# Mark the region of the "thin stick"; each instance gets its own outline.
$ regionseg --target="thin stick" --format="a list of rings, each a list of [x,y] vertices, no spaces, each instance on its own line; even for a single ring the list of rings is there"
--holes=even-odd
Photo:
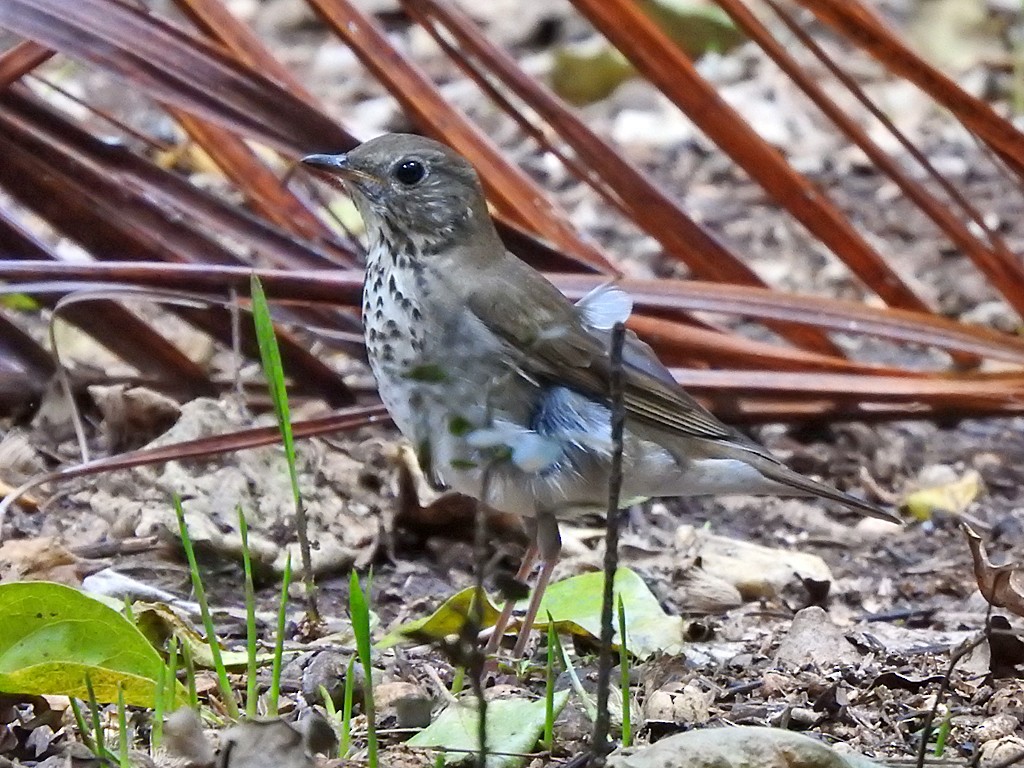
[[[622,353],[625,335],[624,325],[620,322],[613,327],[611,340],[610,375],[611,438],[613,446],[609,479],[609,489],[606,528],[604,566],[604,586],[602,602],[601,633],[597,689],[597,711],[591,743],[591,751],[594,757],[594,764],[603,765],[605,756],[611,751],[609,700],[613,659],[612,644],[614,629],[614,579],[618,564],[618,516],[622,479],[623,432],[624,425]]]
[[[984,630],[976,637],[955,650],[951,655],[949,663],[935,695],[934,703],[926,715],[921,728],[921,740],[916,758],[917,768],[924,768],[927,756],[928,742],[932,727],[937,711],[950,687],[952,675],[960,661],[968,655],[976,648],[989,640],[991,636],[991,629],[990,622],[992,607],[990,604],[986,616]]]

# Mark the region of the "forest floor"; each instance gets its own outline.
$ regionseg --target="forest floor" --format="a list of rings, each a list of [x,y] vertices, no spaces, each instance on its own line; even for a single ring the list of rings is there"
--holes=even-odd
[[[653,502],[624,515],[620,561],[640,576],[668,617],[680,617],[678,645],[634,661],[631,677],[638,740],[645,744],[675,732],[731,724],[764,725],[810,732],[869,756],[904,759],[917,753],[928,713],[936,712],[930,742],[945,725],[945,756],[992,765],[1024,744],[1024,644],[1010,633],[985,638],[950,669],[954,653],[983,633],[992,611],[979,592],[961,520],[983,535],[993,562],[1017,560],[1024,549],[1024,419],[973,419],[943,424],[915,421],[757,428],[751,433],[794,468],[896,509],[921,488],[968,489],[966,502],[908,513],[903,527],[868,520],[816,500],[736,497]],[[235,508],[246,508],[261,579],[260,626],[270,637],[281,566],[294,531],[288,482],[280,450],[259,449],[217,458],[121,472],[52,488],[41,512],[15,507],[5,523],[0,579],[46,578],[175,604],[198,626],[170,502],[172,491],[181,495],[200,553],[221,639],[236,648],[244,632]],[[303,632],[301,589],[294,589],[283,691],[293,714],[320,705],[320,686],[335,692],[352,647],[346,617],[349,569],[373,572],[371,601],[378,639],[399,623],[424,617],[474,580],[471,505],[427,494],[392,428],[378,427],[300,445],[300,481],[311,520],[320,608],[334,642],[312,642]],[[811,179],[829,192],[927,298],[949,316],[1012,329],[1012,315],[976,271],[860,155],[838,142],[758,53],[745,47],[703,66],[718,88]],[[583,114],[768,280],[781,289],[871,301],[852,277],[646,84],[631,81]],[[343,47],[283,0],[250,7],[255,28],[356,133],[409,129],[396,108]],[[1019,250],[1024,246],[1020,198],[961,128],[884,74],[866,66],[858,75],[918,145]],[[165,443],[251,424],[253,417],[231,401],[145,402],[113,390],[89,437],[100,445]],[[567,207],[576,222],[635,276],[679,275],[681,268],[510,133],[496,138]],[[445,701],[457,666],[436,648],[409,642],[376,655],[380,729],[406,725],[398,700]],[[63,413],[47,413],[4,442],[6,465],[28,477],[51,458],[74,455]],[[603,555],[603,522],[563,524],[564,555],[554,575],[557,581],[600,568]],[[490,31],[538,68],[547,50],[537,36],[554,19],[571,28],[567,10],[547,3],[548,14],[524,14],[506,29],[492,17]],[[486,126],[491,117],[425,42],[396,20],[394,32],[447,87],[454,103]],[[526,541],[515,520],[498,516],[491,522],[494,544],[488,588],[515,571]],[[563,759],[582,750],[591,729],[581,701],[571,696],[556,725],[554,756]],[[539,695],[544,674],[519,666],[492,676],[494,698]],[[851,336],[843,344],[858,358],[930,365],[930,353],[869,344]],[[63,741],[20,734],[17,743],[0,740],[0,755],[33,761],[58,752]],[[584,688],[594,690],[594,644],[579,637],[570,650]],[[396,736],[384,736],[387,765],[426,764]],[[545,644],[539,632],[532,659],[543,665]],[[1009,615],[992,626],[1022,629],[1022,621]],[[366,380],[368,372],[349,362],[354,379]],[[109,587],[116,573],[134,585]]]

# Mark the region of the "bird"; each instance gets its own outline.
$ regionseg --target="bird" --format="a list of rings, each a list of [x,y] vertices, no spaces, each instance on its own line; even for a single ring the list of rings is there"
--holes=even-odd
[[[347,188],[363,220],[367,242],[362,317],[367,356],[382,400],[399,431],[412,444],[424,475],[438,485],[477,499],[493,509],[523,516],[535,533],[517,577],[525,580],[539,557],[540,569],[513,654],[521,657],[561,546],[557,520],[606,509],[614,444],[611,438],[612,329],[632,314],[632,299],[612,281],[573,303],[541,273],[506,249],[492,220],[478,174],[469,161],[445,144],[414,134],[386,134],[364,142],[345,154],[308,154],[301,163]],[[733,494],[814,496],[838,502],[866,515],[899,522],[894,513],[793,471],[752,439],[718,419],[682,388],[646,342],[628,330],[620,352],[623,420],[621,508],[652,498]],[[513,612],[509,600],[486,648],[495,651]]]

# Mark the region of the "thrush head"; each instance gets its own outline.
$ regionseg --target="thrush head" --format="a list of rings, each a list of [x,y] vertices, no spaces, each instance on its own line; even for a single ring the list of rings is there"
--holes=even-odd
[[[417,242],[439,245],[466,237],[488,217],[485,199],[477,174],[468,161],[443,144],[421,136],[408,134],[388,134],[365,142],[346,154],[317,154],[304,157],[302,162],[326,175],[341,179],[350,191],[371,235],[391,239],[398,235]]]

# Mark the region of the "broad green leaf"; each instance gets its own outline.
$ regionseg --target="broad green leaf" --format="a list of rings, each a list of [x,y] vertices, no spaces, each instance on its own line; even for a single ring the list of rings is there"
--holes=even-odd
[[[466,621],[472,605],[475,588],[470,587],[461,591],[443,603],[431,616],[405,623],[393,630],[378,643],[378,648],[387,648],[411,639],[422,641],[435,641],[460,632]],[[482,629],[493,626],[499,615],[499,611],[486,597],[480,624]]]
[[[639,658],[645,658],[658,651],[677,654],[682,652],[684,624],[680,617],[667,614],[638,574],[627,568],[618,568],[614,585],[615,605],[621,600],[625,616],[627,649]],[[599,638],[603,585],[603,572],[591,572],[550,584],[541,601],[538,617],[550,615],[557,631]],[[542,631],[547,625],[547,620],[539,621],[535,628]],[[619,644],[619,636],[616,630],[614,643]]]
[[[60,584],[44,582],[17,582],[0,585],[0,692],[39,695],[63,695],[81,698],[86,696],[86,676],[90,678],[98,701],[117,702],[119,684],[123,685],[125,700],[132,705],[152,707],[155,701],[156,683],[164,663],[159,654],[140,631],[119,612],[79,591]]]
[[[640,658],[645,658],[656,652],[681,653],[684,623],[681,618],[667,614],[639,576],[629,568],[620,568],[616,574],[614,591],[616,603],[621,599],[625,614],[628,651]],[[534,630],[545,630],[548,621],[538,618],[550,614],[558,632],[590,637],[596,640],[600,635],[600,620],[603,584],[603,573],[593,572],[550,584],[541,602]],[[407,640],[435,641],[460,632],[469,613],[474,590],[471,586],[451,597],[429,617],[408,622],[393,630],[379,642],[378,647],[386,648]],[[500,613],[488,599],[484,606],[481,628],[492,627]],[[524,609],[528,601],[524,599],[518,606]]]
[[[525,763],[526,758],[514,755],[493,753],[526,753],[532,751],[543,731],[546,718],[544,700],[504,699],[488,702],[486,713],[487,743],[488,755],[486,763],[488,768],[517,768]],[[477,751],[479,747],[478,735],[479,719],[476,701],[449,705],[430,726],[412,737],[406,744],[417,747],[434,747],[461,751],[445,753],[445,765],[452,765],[472,761],[473,755],[465,750]],[[554,717],[558,716],[568,699],[569,691],[560,691],[554,695]]]

